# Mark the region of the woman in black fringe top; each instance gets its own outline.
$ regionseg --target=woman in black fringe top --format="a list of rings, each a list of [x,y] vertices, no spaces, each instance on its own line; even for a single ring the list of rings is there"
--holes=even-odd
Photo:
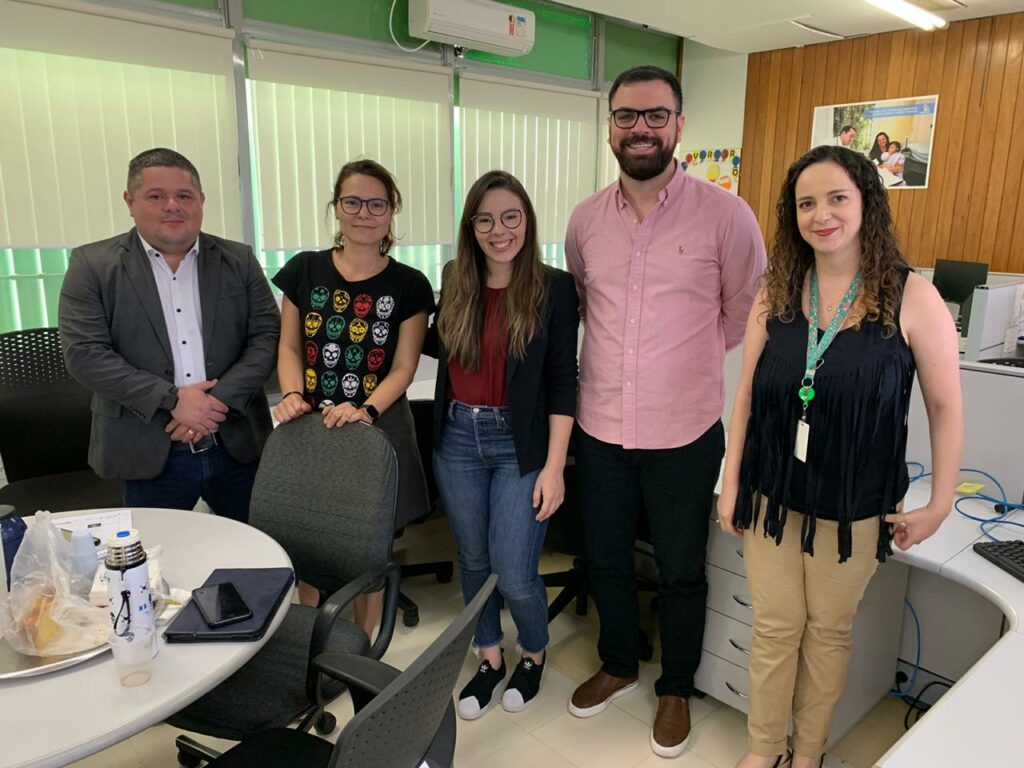
[[[903,550],[933,535],[951,508],[961,452],[963,431],[957,337],[952,318],[935,288],[907,266],[897,245],[886,193],[870,160],[843,147],[821,146],[810,151],[790,167],[777,207],[778,226],[765,279],[748,321],[743,354],[743,371],[733,410],[718,512],[722,530],[743,538],[744,558],[753,598],[753,646],[750,658],[749,750],[737,768],[768,768],[786,759],[788,724],[793,721],[793,768],[820,766],[834,709],[847,679],[854,614],[878,562],[891,553],[891,541]],[[905,460],[908,409],[915,373],[919,376],[929,420],[934,476],[928,506],[911,511],[901,511],[909,483]]]

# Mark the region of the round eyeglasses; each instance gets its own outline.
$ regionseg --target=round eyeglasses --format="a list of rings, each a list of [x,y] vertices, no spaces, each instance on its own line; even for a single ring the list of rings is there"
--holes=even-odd
[[[339,205],[344,213],[351,215],[358,215],[364,205],[370,214],[377,217],[383,216],[388,212],[391,207],[390,201],[380,198],[363,199],[356,196],[344,196],[336,199],[334,202]]]
[[[673,115],[677,116],[682,113],[678,110],[673,110],[663,107],[658,107],[640,110],[625,108],[611,110],[610,115],[617,128],[624,129],[629,129],[635,126],[641,116],[649,128],[656,129],[665,127]]]
[[[489,233],[494,228],[495,220],[494,215],[487,213],[475,214],[470,220],[476,232],[483,234]],[[503,212],[498,216],[503,226],[509,229],[515,229],[522,223],[523,213],[520,209],[511,209]]]

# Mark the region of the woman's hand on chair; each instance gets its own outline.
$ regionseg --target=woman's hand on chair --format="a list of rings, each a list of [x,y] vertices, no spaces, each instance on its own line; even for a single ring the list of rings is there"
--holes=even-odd
[[[564,500],[565,490],[563,468],[545,466],[541,471],[535,483],[532,500],[533,507],[539,511],[534,518],[541,523],[555,513]]]
[[[285,396],[273,410],[273,417],[279,423],[285,423],[313,410],[307,401],[302,397],[300,393],[292,392]]]
[[[337,405],[327,407],[323,411],[325,425],[329,428],[346,424],[353,420],[358,420],[358,416],[354,419],[352,417],[357,414],[358,410],[355,404],[351,402],[344,402]]]

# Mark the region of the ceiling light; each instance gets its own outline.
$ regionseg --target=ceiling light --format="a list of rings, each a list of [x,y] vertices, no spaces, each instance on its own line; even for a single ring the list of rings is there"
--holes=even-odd
[[[946,20],[904,0],[866,0],[869,4],[898,17],[916,26],[928,31],[946,26]]]

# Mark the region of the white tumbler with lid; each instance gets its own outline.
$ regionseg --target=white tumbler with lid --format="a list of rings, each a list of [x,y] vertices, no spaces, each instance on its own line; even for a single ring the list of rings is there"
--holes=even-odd
[[[139,627],[148,627],[153,633],[153,656],[157,651],[154,605],[149,579],[147,557],[142,545],[139,533],[136,529],[118,531],[109,537],[107,554],[105,562],[111,620],[114,632],[121,637]]]

